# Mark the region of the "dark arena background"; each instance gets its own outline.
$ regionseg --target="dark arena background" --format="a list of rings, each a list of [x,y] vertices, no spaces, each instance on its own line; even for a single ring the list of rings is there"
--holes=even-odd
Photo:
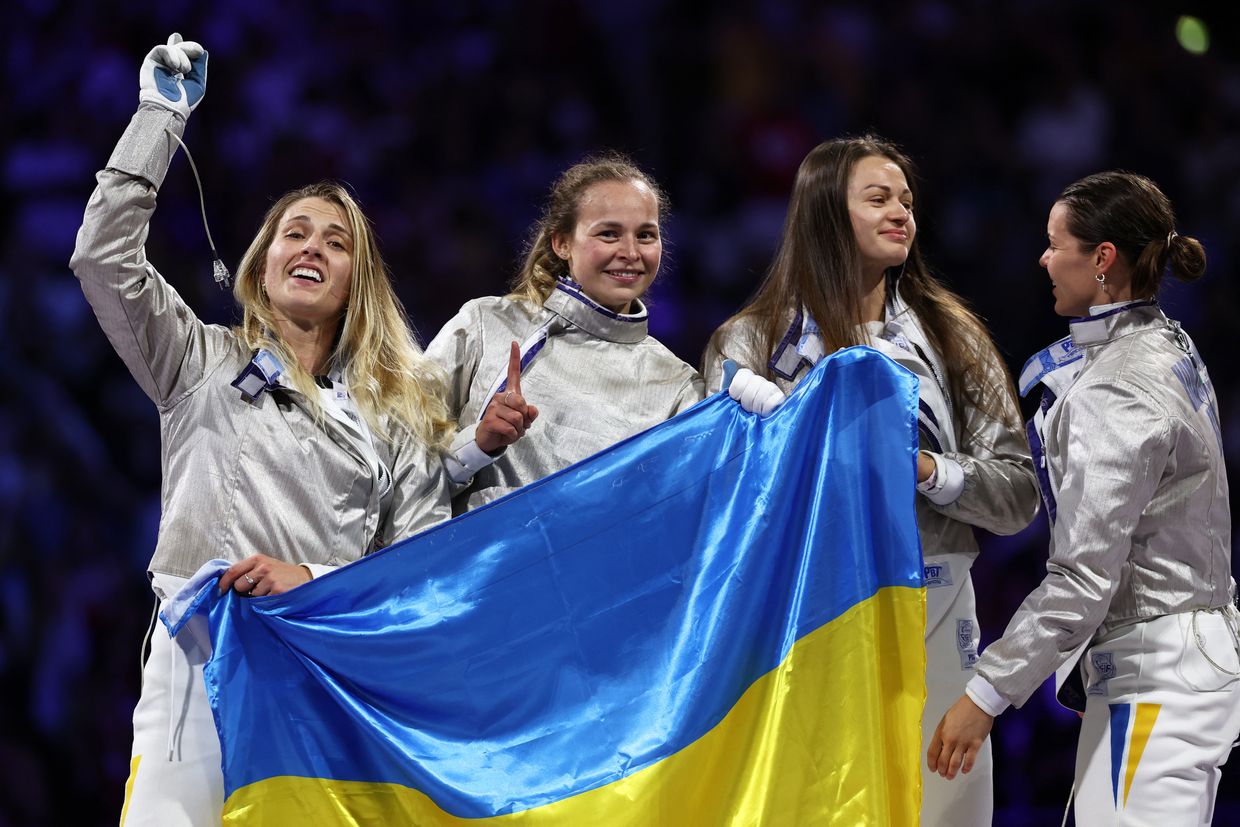
[[[138,694],[139,646],[153,606],[144,574],[159,520],[160,456],[158,418],[99,330],[67,264],[93,180],[138,102],[138,68],[146,52],[176,30],[210,50],[208,88],[184,135],[204,178],[206,208],[219,252],[234,268],[270,202],[286,189],[323,178],[347,180],[376,224],[400,295],[425,343],[467,298],[503,292],[551,179],[585,154],[610,147],[627,151],[665,186],[672,200],[664,265],[651,300],[653,333],[693,365],[712,330],[748,297],[772,255],[797,163],[820,139],[872,130],[900,143],[920,166],[919,232],[930,265],[985,316],[1011,369],[1065,332],[1039,260],[1049,206],[1062,186],[1086,173],[1123,167],[1155,178],[1177,206],[1179,232],[1202,239],[1211,258],[1207,279],[1189,288],[1168,283],[1162,304],[1195,338],[1216,384],[1235,491],[1240,484],[1240,388],[1236,267],[1240,244],[1240,31],[1233,6],[1046,0],[894,0],[888,3],[674,3],[667,0],[399,3],[382,0],[100,4],[13,0],[0,27],[0,235],[0,358],[4,389],[0,423],[0,826],[115,824],[128,768],[131,712]],[[1058,825],[1070,789],[1077,721],[1043,687],[1025,708],[1006,713],[995,726],[996,825]],[[207,322],[237,320],[231,296],[215,288],[192,175],[181,152],[163,186],[147,254]],[[975,571],[985,642],[993,639],[1043,570],[1048,535],[1043,517],[1018,537],[987,538]],[[1225,774],[1215,823],[1240,825],[1240,765]]]

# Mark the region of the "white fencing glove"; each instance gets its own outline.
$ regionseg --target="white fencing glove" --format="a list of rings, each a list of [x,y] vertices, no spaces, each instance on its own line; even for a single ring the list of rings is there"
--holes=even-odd
[[[728,386],[729,395],[738,401],[744,410],[761,415],[769,414],[781,405],[786,399],[785,394],[771,381],[754,373],[749,368],[739,368]]]
[[[155,46],[147,55],[140,70],[140,102],[150,102],[172,110],[186,119],[201,100],[205,92],[208,54],[199,43],[191,41],[183,41],[180,35],[174,33],[169,37],[166,45]]]

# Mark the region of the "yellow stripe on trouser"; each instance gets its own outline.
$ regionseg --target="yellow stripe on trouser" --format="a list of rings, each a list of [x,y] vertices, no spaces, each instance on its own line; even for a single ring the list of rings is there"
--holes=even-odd
[[[422,793],[400,785],[287,777],[268,779],[235,791],[225,804],[224,823],[234,825],[340,824],[499,825],[685,825],[916,824],[920,803],[920,720],[924,703],[924,589],[887,588],[797,642],[779,667],[756,681],[714,729],[668,758],[610,784],[553,803],[509,815],[465,820],[445,813]]]
[[[133,788],[141,759],[141,755],[136,755],[131,760],[131,770],[125,785],[125,794],[120,819],[120,827],[124,827],[131,801],[133,792]]]
[[[1161,708],[1161,704],[1138,703],[1130,737],[1128,759],[1125,773],[1124,796],[1124,806],[1126,807],[1129,794],[1137,768]]]

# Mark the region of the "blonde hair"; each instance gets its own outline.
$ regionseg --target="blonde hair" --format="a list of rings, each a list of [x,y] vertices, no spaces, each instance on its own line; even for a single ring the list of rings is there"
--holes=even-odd
[[[571,234],[575,227],[582,198],[588,189],[599,182],[639,182],[649,187],[656,199],[659,220],[663,218],[668,206],[667,197],[655,181],[624,155],[615,151],[588,157],[562,173],[553,184],[541,218],[533,226],[522,266],[512,284],[509,298],[526,300],[541,306],[554,290],[558,278],[570,278],[567,262],[556,255],[552,247],[553,236]]]
[[[306,397],[317,419],[323,414],[313,376],[302,366],[278,331],[272,306],[262,281],[267,251],[274,239],[282,216],[298,200],[317,197],[342,209],[353,238],[351,291],[329,360],[342,367],[349,392],[372,432],[387,442],[397,437],[389,432],[391,422],[400,425],[423,443],[442,448],[453,428],[444,399],[445,380],[440,368],[424,355],[415,340],[405,312],[392,287],[389,272],[381,256],[371,224],[352,195],[343,185],[326,181],[288,192],[272,205],[238,267],[233,295],[243,311],[243,321],[235,331],[249,349],[266,348],[279,358],[284,368],[284,380]]]

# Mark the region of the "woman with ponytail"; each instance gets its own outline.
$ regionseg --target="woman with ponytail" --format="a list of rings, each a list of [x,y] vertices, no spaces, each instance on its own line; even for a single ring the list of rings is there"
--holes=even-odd
[[[925,718],[933,722],[957,698],[972,675],[980,635],[970,568],[979,551],[973,528],[1009,535],[1026,527],[1038,511],[1036,482],[1008,373],[983,324],[960,299],[930,273],[917,250],[914,181],[911,161],[889,142],[870,136],[826,141],[811,151],[798,170],[779,248],[765,278],[751,302],[712,336],[703,360],[708,388],[719,387],[726,358],[769,378],[786,391],[804,378],[814,363],[842,347],[871,345],[918,375],[920,403],[916,510],[925,561],[927,597]],[[990,825],[993,810],[990,753],[986,748],[968,784],[953,785],[923,770],[922,824]],[[923,748],[929,745],[930,731],[923,732]]]
[[[1060,700],[1083,714],[1075,774],[1076,824],[1209,824],[1222,767],[1240,730],[1240,673],[1228,497],[1217,402],[1205,365],[1186,332],[1164,315],[1155,298],[1164,273],[1190,283],[1205,274],[1206,258],[1201,243],[1178,233],[1170,202],[1151,180],[1129,172],[1108,172],[1087,177],[1067,187],[1050,210],[1047,248],[1040,260],[1051,280],[1055,312],[1070,318],[1070,335],[1031,358],[1021,376],[1022,394],[1041,384],[1043,399],[1028,429],[1052,530],[1046,577],[1021,605],[1002,637],[985,649],[964,696],[944,715],[928,753],[928,766],[947,778],[969,771],[997,716],[1010,705],[1021,706],[1051,672],[1057,672]]]
[[[534,227],[525,261],[509,295],[470,300],[429,345],[426,353],[449,372],[447,403],[459,430],[445,462],[458,490],[453,509],[458,513],[488,502],[669,418],[703,399],[703,384],[697,372],[647,333],[648,311],[640,299],[657,275],[662,255],[661,221],[666,201],[656,182],[624,157],[613,154],[587,160],[566,170],[553,186],[543,217]]]

